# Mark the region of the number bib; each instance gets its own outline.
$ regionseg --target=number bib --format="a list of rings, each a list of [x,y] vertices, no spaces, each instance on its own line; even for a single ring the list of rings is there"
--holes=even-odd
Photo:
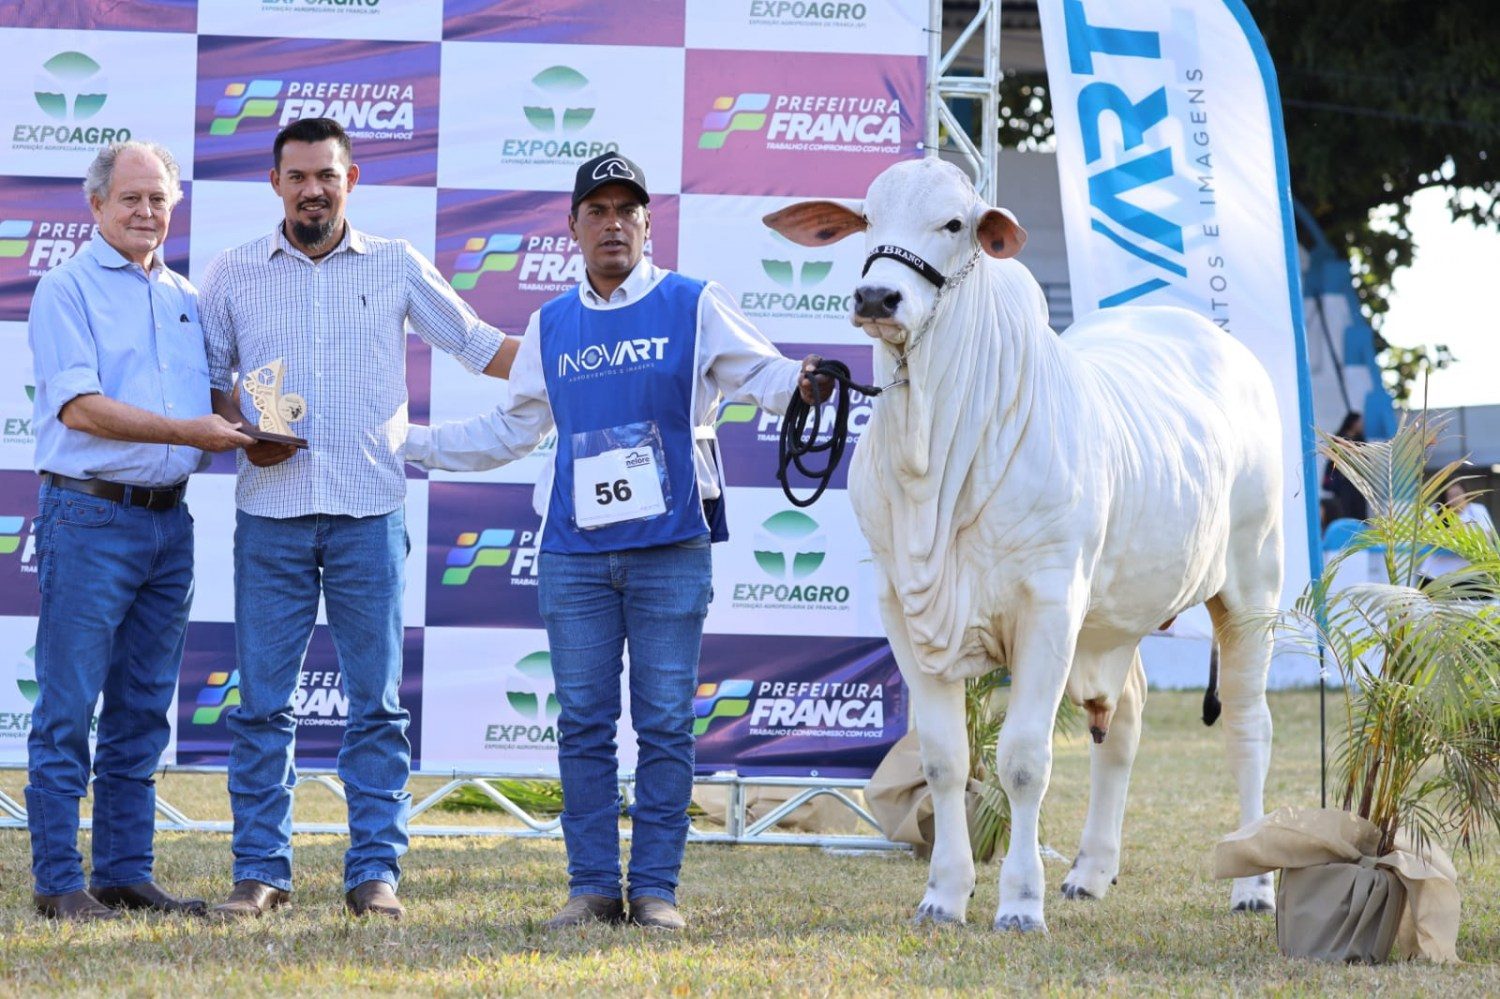
[[[587,530],[624,522],[651,518],[666,513],[669,493],[659,431],[653,420],[607,430],[578,433],[573,436],[573,492],[575,524],[579,529]]]

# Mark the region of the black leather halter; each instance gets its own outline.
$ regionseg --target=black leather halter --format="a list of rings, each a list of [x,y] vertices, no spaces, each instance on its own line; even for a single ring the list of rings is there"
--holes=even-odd
[[[869,253],[860,276],[864,277],[875,260],[882,257],[893,259],[909,267],[940,289],[944,286],[946,280],[943,274],[919,256],[904,248],[893,244],[884,244],[876,247]]]

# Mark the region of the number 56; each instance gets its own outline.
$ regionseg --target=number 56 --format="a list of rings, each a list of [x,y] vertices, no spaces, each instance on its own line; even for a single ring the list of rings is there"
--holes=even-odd
[[[619,479],[612,483],[600,482],[596,484],[595,489],[597,501],[600,505],[607,505],[614,501],[626,502],[632,497],[632,491],[627,479]]]

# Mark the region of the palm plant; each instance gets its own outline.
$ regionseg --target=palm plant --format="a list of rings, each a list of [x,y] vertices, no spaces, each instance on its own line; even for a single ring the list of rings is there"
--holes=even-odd
[[[999,734],[1006,713],[997,703],[999,690],[1009,682],[1008,670],[995,671],[965,680],[965,726],[970,753],[969,780],[979,785],[968,816],[972,856],[978,861],[986,862],[1008,843],[1010,824],[1008,800],[1000,784],[994,765]]]
[[[1008,670],[999,669],[965,681],[966,732],[970,753],[969,777],[974,794],[969,810],[968,820],[972,855],[976,861],[986,862],[1008,846],[1010,830],[1010,812],[1007,798],[994,766],[999,735],[1006,713],[999,703],[999,692],[1011,682]],[[1065,698],[1060,704],[1056,721],[1056,731],[1066,733],[1075,729],[1080,715],[1078,708]]]
[[[1483,846],[1482,833],[1500,829],[1500,565],[1500,552],[1494,532],[1461,522],[1455,510],[1439,502],[1462,465],[1456,462],[1427,475],[1426,459],[1437,432],[1425,417],[1407,422],[1390,441],[1363,443],[1325,436],[1319,447],[1369,502],[1370,517],[1355,541],[1331,559],[1282,621],[1295,633],[1319,644],[1344,680],[1346,735],[1333,760],[1332,785],[1343,808],[1373,823],[1381,833],[1380,852],[1392,850],[1400,832],[1421,852],[1431,838],[1450,839],[1472,854]],[[1345,561],[1378,556],[1382,580],[1336,588],[1334,580]],[[1422,574],[1423,560],[1437,547],[1467,559],[1468,567],[1430,579]]]

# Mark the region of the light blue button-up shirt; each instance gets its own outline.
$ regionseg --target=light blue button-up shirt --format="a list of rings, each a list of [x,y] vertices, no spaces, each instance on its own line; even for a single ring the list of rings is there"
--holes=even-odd
[[[189,446],[115,441],[68,428],[59,419],[60,410],[75,397],[95,393],[169,418],[190,419],[211,413],[207,358],[194,287],[184,278],[165,267],[156,253],[150,273],[125,258],[101,237],[95,237],[71,259],[42,276],[33,297],[27,326],[36,383],[34,411],[36,469],[79,478],[99,478],[133,485],[160,486],[177,484],[208,463],[208,455]]]

